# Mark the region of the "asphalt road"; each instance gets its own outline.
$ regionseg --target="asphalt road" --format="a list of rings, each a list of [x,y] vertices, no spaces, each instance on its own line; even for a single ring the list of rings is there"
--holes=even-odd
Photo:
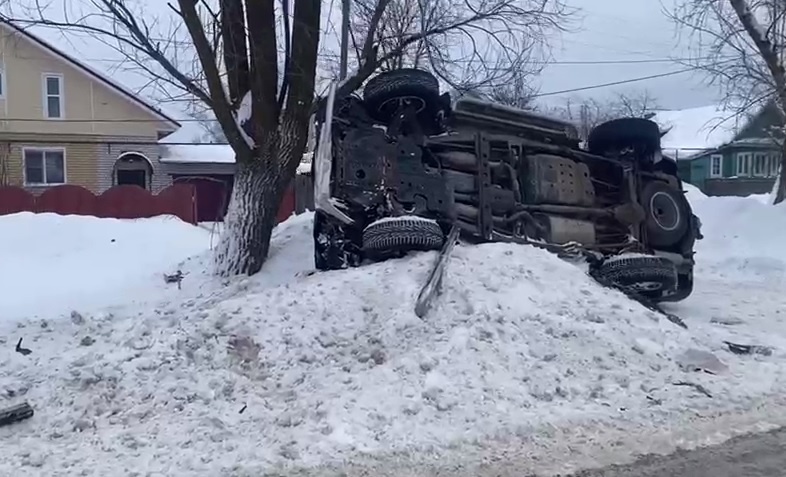
[[[735,438],[721,445],[689,451],[681,451],[665,456],[646,456],[632,464],[624,466],[614,466],[598,470],[580,472],[571,477],[782,477],[786,476],[786,428],[781,428],[771,432]]]

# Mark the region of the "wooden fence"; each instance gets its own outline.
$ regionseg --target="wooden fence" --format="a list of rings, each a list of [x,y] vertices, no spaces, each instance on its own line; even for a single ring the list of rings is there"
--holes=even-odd
[[[10,186],[0,187],[0,216],[19,212],[54,213],[62,215],[86,215],[107,218],[131,219],[152,217],[160,215],[173,215],[188,223],[197,224],[197,207],[199,198],[194,185],[186,183],[177,183],[168,187],[155,195],[140,187],[132,185],[115,186],[98,195],[83,187],[72,185],[62,185],[49,188],[38,196],[20,187]],[[284,195],[277,217],[279,222],[285,220],[294,213],[298,214],[314,209],[313,180],[310,174],[298,174],[292,185]]]
[[[0,216],[20,212],[53,213],[64,215],[85,215],[106,218],[132,219],[153,217],[160,215],[173,215],[189,223],[196,224],[196,198],[194,186],[186,184],[175,184],[154,195],[139,186],[131,185],[114,186],[97,196],[85,188],[74,185],[61,185],[50,188],[39,195],[35,195],[19,187],[9,186],[0,187]]]

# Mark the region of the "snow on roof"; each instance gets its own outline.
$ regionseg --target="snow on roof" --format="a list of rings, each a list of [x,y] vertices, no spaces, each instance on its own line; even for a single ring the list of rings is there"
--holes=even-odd
[[[0,18],[0,25],[5,25],[15,32],[27,38],[34,45],[50,53],[62,58],[75,67],[91,77],[106,85],[128,99],[151,112],[155,115],[175,128],[180,127],[180,123],[176,120],[143,99],[137,94],[112,79],[107,75],[66,53],[26,29],[20,27],[8,20]]]
[[[662,131],[668,131],[662,138],[662,147],[665,153],[674,155],[678,158],[683,159],[693,156],[705,150],[716,148],[732,141],[742,124],[738,123],[733,112],[725,110],[716,105],[711,105],[688,109],[665,111],[658,112],[653,119],[660,127]]]
[[[162,147],[161,163],[201,163],[224,164],[231,164],[235,163],[235,154],[230,145],[222,144],[203,144],[181,145],[170,145],[162,143]]]
[[[193,144],[185,145],[160,143],[163,147],[160,162],[165,163],[196,164],[235,164],[235,154],[230,145],[222,144]],[[308,174],[311,170],[311,164],[313,153],[305,153],[302,161],[299,165],[297,171],[300,174]]]

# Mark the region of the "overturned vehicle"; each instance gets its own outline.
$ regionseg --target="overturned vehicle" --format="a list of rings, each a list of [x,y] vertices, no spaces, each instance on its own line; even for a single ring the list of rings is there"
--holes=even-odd
[[[657,302],[684,300],[693,290],[694,242],[701,237],[699,223],[685,197],[675,161],[661,154],[659,127],[647,119],[628,118],[609,121],[595,128],[582,149],[575,126],[549,117],[471,97],[440,94],[437,78],[423,70],[403,69],[379,74],[368,82],[362,94],[335,99],[331,90],[320,126],[319,139],[312,168],[315,184],[314,240],[316,269],[329,270],[357,266],[366,260],[382,260],[415,250],[441,250],[451,230],[470,242],[506,242],[539,246],[563,256],[586,259],[594,278]]]

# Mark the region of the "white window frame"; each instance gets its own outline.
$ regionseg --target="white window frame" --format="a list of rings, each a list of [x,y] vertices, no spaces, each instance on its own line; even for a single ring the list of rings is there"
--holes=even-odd
[[[22,147],[22,162],[25,187],[53,187],[69,183],[68,182],[67,171],[67,157],[66,148],[62,147]],[[46,152],[57,152],[62,154],[63,160],[63,183],[46,183]],[[32,183],[27,180],[27,167],[26,165],[28,152],[42,152],[44,183]]]
[[[741,152],[736,154],[736,177],[750,177],[751,173],[752,159],[752,153],[748,152]]]
[[[64,94],[65,96],[64,77],[61,73],[42,73],[42,89],[43,111],[44,118],[48,120],[61,120],[65,118],[65,113],[64,109],[65,101]],[[58,93],[59,102],[60,116],[56,117],[51,117],[49,113],[49,103],[48,101],[49,97],[55,95],[48,95],[47,80],[51,78],[57,78],[59,83],[59,95]]]
[[[769,160],[769,155],[764,152],[757,152],[753,154],[753,159],[752,163],[751,176],[756,177],[766,177],[768,172]],[[756,170],[756,166],[758,157],[762,158],[761,169],[757,174]]]
[[[709,171],[709,178],[719,178],[723,176],[723,154],[713,154],[710,156]],[[714,171],[714,167],[716,159],[718,166],[718,172],[717,175]]]
[[[777,177],[778,173],[781,163],[781,153],[780,152],[776,153],[771,153],[769,157],[768,177],[773,177],[771,178]]]

